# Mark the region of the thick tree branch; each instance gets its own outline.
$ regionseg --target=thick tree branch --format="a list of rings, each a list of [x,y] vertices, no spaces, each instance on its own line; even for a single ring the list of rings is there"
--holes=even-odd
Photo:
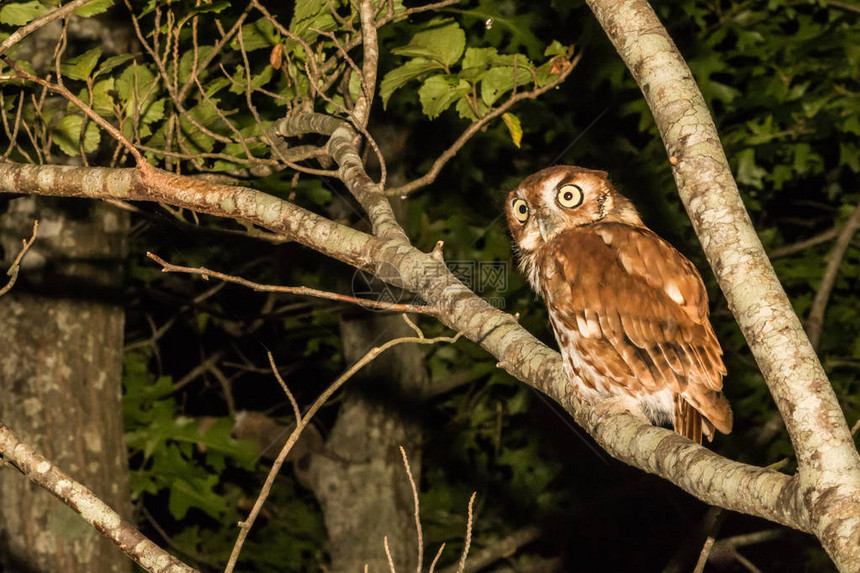
[[[860,569],[860,461],[837,399],[799,320],[780,285],[745,210],[705,103],[688,67],[646,0],[587,0],[589,4],[645,95],[664,141],[682,199],[729,304],[755,356],[788,429],[797,454],[800,486],[797,495],[810,517],[812,528],[840,569],[854,570]]]
[[[628,414],[609,416],[604,412],[584,408],[575,397],[562,372],[560,356],[523,329],[512,316],[493,307],[456,279],[439,257],[424,253],[399,240],[383,240],[336,223],[284,201],[249,188],[223,186],[168,173],[146,165],[143,169],[78,168],[0,163],[0,192],[149,201],[157,201],[220,216],[244,220],[282,234],[327,255],[369,272],[379,272],[390,283],[410,290],[439,309],[444,323],[492,353],[507,371],[557,400],[604,448],[620,460],[667,479],[706,502],[775,521],[802,530],[808,530],[806,515],[797,504],[795,479],[777,472],[728,460],[665,429],[656,428]]]
[[[0,451],[4,459],[12,464],[32,481],[57,497],[113,542],[132,559],[147,571],[154,573],[196,573],[196,570],[186,565],[159,547],[143,535],[130,523],[122,519],[120,515],[99,499],[93,492],[58,469],[48,460],[33,450],[31,446],[23,442],[6,426],[0,423]]]

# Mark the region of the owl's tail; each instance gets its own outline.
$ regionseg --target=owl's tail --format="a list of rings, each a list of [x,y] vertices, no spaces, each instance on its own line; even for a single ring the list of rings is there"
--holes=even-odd
[[[710,414],[707,418],[682,394],[675,394],[674,399],[674,427],[676,432],[701,445],[703,435],[707,437],[708,441],[712,441],[716,429],[725,434],[730,433],[732,426],[732,412],[727,400],[720,392],[710,392],[708,397],[712,398],[708,404],[699,404],[703,409]]]

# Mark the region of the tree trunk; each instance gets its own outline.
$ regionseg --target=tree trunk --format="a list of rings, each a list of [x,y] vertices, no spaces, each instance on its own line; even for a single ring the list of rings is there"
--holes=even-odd
[[[412,492],[399,449],[401,445],[406,449],[416,486],[420,484],[420,422],[408,417],[409,405],[419,406],[429,380],[420,349],[413,345],[404,345],[382,355],[349,383],[336,422],[326,443],[326,454],[313,456],[309,474],[316,496],[321,503],[328,532],[333,573],[362,571],[365,564],[373,571],[389,571],[389,566],[384,547],[385,536],[398,572],[416,569],[418,551]],[[375,315],[370,317],[343,321],[341,328],[345,356],[349,364],[357,360],[373,347],[396,337],[415,335],[398,315]]]
[[[70,202],[27,198],[11,201],[9,211],[0,217],[0,236],[8,264],[19,252],[21,238],[29,237],[34,219],[40,220],[40,235],[23,263],[18,283],[0,302],[0,394],[0,419],[59,467],[92,490],[126,519],[130,513],[127,456],[123,436],[121,393],[124,318],[118,295],[123,273],[121,264],[126,252],[127,215],[102,203],[87,204]],[[131,572],[131,562],[115,546],[59,501],[8,467],[0,473],[0,571]]]

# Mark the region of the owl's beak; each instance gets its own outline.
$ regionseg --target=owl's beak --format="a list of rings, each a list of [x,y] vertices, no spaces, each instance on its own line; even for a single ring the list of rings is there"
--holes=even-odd
[[[554,222],[543,217],[538,220],[539,231],[545,243],[551,235],[555,227]]]

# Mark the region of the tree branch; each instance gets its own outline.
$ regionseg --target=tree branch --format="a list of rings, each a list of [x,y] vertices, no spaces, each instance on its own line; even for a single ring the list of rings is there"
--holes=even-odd
[[[588,3],[638,83],[655,118],[668,153],[679,192],[720,285],[762,371],[791,436],[799,464],[798,502],[809,515],[812,528],[838,566],[849,571],[860,568],[860,460],[832,388],[767,258],[744,207],[706,105],[690,71],[665,29],[646,1],[588,0]]]
[[[36,240],[38,232],[38,219],[34,223],[33,232],[29,240],[22,240],[22,248],[8,269],[7,274],[10,278],[7,283],[7,284],[0,288],[0,296],[2,296],[9,292],[16,282],[20,269],[20,264],[27,252]]]
[[[620,460],[667,479],[703,501],[807,531],[807,516],[797,505],[795,479],[777,472],[728,460],[666,429],[656,428],[628,414],[608,415],[604,411],[586,409],[578,402],[563,374],[560,356],[523,329],[512,316],[493,307],[456,279],[440,259],[396,240],[383,240],[338,224],[285,201],[248,188],[223,186],[164,172],[147,165],[142,169],[79,168],[0,163],[0,192],[164,202],[210,214],[248,221],[289,237],[324,254],[378,275],[391,284],[410,290],[440,309],[442,322],[492,353],[508,372],[558,401],[605,449]]]
[[[92,1],[93,0],[74,0],[44,15],[17,29],[0,44],[0,55],[4,54],[7,50],[35,31],[53,21],[66,16],[74,10]]]
[[[191,568],[159,547],[139,532],[133,525],[125,520],[87,488],[57,468],[48,460],[39,454],[28,444],[22,441],[4,424],[0,423],[0,451],[2,458],[11,463],[29,479],[58,498],[114,543],[133,560],[146,570],[155,573],[197,573],[195,569]]]
[[[437,317],[438,313],[432,306],[388,303],[365,298],[360,298],[311,288],[303,286],[294,287],[262,284],[236,276],[210,270],[204,267],[190,267],[174,265],[168,262],[151,252],[147,252],[146,256],[162,266],[162,272],[178,272],[202,276],[206,281],[210,277],[227,282],[238,284],[258,292],[267,292],[308,296],[352,304],[376,311],[421,314]],[[0,295],[4,294],[0,289]]]
[[[807,321],[807,332],[813,347],[818,348],[823,327],[825,311],[841,265],[847,250],[854,236],[860,229],[860,203],[853,210],[848,220],[839,232],[831,252],[828,257],[826,268],[822,276],[821,283],[817,291],[810,310]]]

